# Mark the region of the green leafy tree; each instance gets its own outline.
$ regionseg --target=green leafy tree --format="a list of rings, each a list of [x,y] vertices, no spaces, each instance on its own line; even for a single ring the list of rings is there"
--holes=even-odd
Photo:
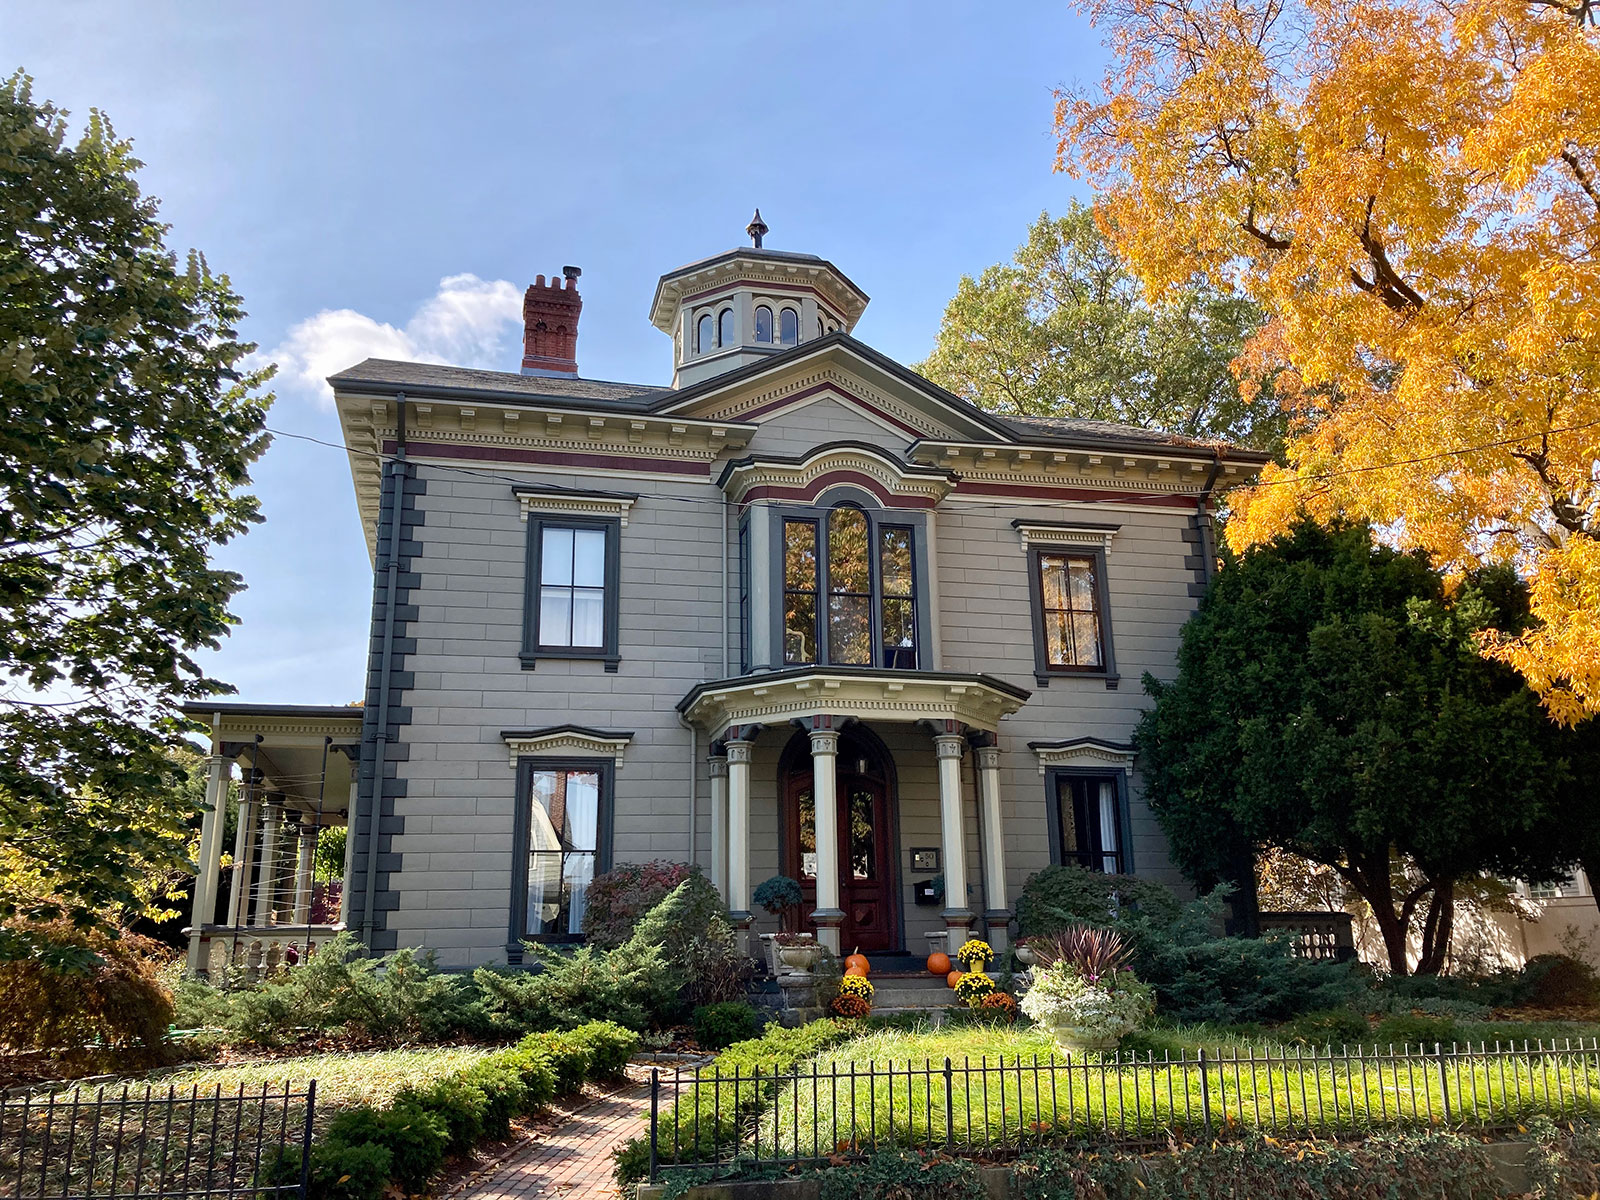
[[[0,954],[36,951],[15,921],[67,919],[80,928],[111,924],[142,905],[140,881],[183,864],[193,801],[183,799],[183,769],[169,751],[181,742],[175,702],[229,690],[200,671],[193,654],[217,644],[232,620],[227,606],[242,580],[210,565],[209,552],[257,520],[257,501],[245,492],[249,465],[266,448],[264,384],[272,371],[244,367],[250,346],[234,330],[244,312],[226,277],[213,275],[197,253],[181,263],[166,249],[156,201],[141,194],[134,175],[140,165],[101,114],[93,111],[77,144],[68,144],[65,112],[33,99],[29,80],[19,72],[0,85],[0,772],[0,920],[13,928]]]
[[[1595,822],[1584,793],[1594,777],[1596,723],[1565,731],[1544,718],[1536,695],[1508,668],[1477,655],[1473,634],[1487,627],[1515,632],[1527,622],[1527,590],[1508,570],[1491,568],[1451,589],[1423,557],[1375,546],[1364,523],[1326,528],[1304,520],[1275,540],[1228,561],[1182,636],[1175,681],[1144,680],[1155,703],[1135,732],[1148,796],[1185,874],[1205,888],[1222,880],[1250,888],[1254,852],[1274,848],[1332,868],[1371,908],[1393,972],[1407,973],[1407,938],[1421,921],[1419,974],[1441,970],[1449,950],[1456,890],[1462,882],[1484,872],[1536,880],[1558,877],[1579,853],[1579,827]]]
[[[933,353],[916,368],[934,382],[986,409],[1005,415],[1091,418],[1144,426],[1191,437],[1220,439],[1263,449],[1275,449],[1285,436],[1286,418],[1269,394],[1246,404],[1229,366],[1264,319],[1253,302],[1197,283],[1152,306],[1101,234],[1091,210],[1075,202],[1064,217],[1041,214],[1011,262],[988,267],[977,279],[964,275],[944,315]]]

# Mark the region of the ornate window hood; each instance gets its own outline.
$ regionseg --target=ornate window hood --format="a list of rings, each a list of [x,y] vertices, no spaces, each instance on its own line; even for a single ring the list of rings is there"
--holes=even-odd
[[[627,526],[629,509],[639,498],[637,494],[544,487],[529,485],[514,485],[512,491],[519,499],[522,519],[526,521],[531,512],[612,517],[619,518],[621,526]]]
[[[1037,757],[1039,774],[1044,775],[1047,769],[1052,767],[1114,769],[1131,772],[1135,755],[1131,746],[1089,737],[1081,737],[1056,741],[1037,741],[1027,744]]]
[[[508,747],[511,768],[515,768],[520,756],[576,755],[611,758],[620,767],[627,746],[635,736],[632,732],[602,731],[574,725],[561,725],[526,731],[502,731],[501,737]]]
[[[950,493],[959,477],[944,469],[907,464],[878,448],[865,443],[841,442],[822,446],[801,457],[753,455],[727,463],[717,482],[735,502],[771,499],[802,503],[812,501],[821,491],[836,484],[851,484],[867,488],[889,506],[931,508]]]
[[[1000,720],[1019,711],[1031,695],[1029,691],[984,674],[831,667],[805,667],[698,684],[677,704],[678,712],[716,737],[732,726],[768,724],[828,714],[881,722],[956,721],[981,730],[996,731]]]
[[[1010,523],[1017,532],[1024,547],[1031,545],[1060,546],[1082,546],[1109,551],[1114,537],[1121,525],[1089,523],[1054,523],[1018,519]]]

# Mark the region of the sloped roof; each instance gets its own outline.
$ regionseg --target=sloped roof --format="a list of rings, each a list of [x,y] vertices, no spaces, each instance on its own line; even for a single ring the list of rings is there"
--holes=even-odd
[[[1234,446],[1230,443],[1213,439],[1200,439],[1150,428],[1094,419],[1051,416],[1024,417],[998,416],[997,419],[1021,436],[1032,439],[1059,440],[1076,444],[1103,442],[1108,445],[1147,444],[1151,446],[1169,446],[1176,449],[1229,450],[1231,458],[1249,460],[1256,452]],[[1265,461],[1270,456],[1263,453],[1259,456]]]
[[[651,407],[650,401],[675,394],[672,389],[648,385],[570,377],[535,376],[432,364],[370,358],[327,379],[336,390],[366,387],[401,390],[416,394],[473,392],[511,401],[538,402],[601,403],[642,410]]]

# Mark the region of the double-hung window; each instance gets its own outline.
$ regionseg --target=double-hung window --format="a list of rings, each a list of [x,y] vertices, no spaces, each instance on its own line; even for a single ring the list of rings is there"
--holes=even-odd
[[[588,890],[595,875],[610,868],[613,763],[604,759],[561,759],[525,758],[519,761],[512,916],[511,946],[523,940],[573,940],[581,937]]]
[[[1096,872],[1121,873],[1125,872],[1125,849],[1123,845],[1122,803],[1117,776],[1083,775],[1058,771],[1051,773],[1052,835],[1057,863],[1077,865]]]
[[[919,661],[916,527],[890,523],[853,504],[842,504],[814,514],[785,516],[782,522],[783,572],[782,652],[784,665],[847,665],[915,669]]]
[[[551,516],[530,518],[523,648],[521,656],[524,666],[530,668],[541,658],[596,658],[604,660],[609,671],[617,668],[619,522],[613,519]]]
[[[1105,553],[1101,550],[1066,547],[1035,547],[1028,552],[1029,588],[1033,607],[1036,677],[1041,686],[1047,686],[1052,675],[1090,675],[1104,678],[1109,686],[1116,686],[1117,679],[1110,627]]]

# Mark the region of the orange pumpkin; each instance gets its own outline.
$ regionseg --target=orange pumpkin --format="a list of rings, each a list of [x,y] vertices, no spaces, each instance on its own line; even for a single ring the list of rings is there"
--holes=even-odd
[[[929,956],[926,963],[928,971],[934,975],[947,975],[953,967],[948,954],[937,952]]]
[[[964,973],[958,969],[953,969],[946,975],[946,983],[949,988],[954,989],[963,977]]]
[[[869,960],[857,950],[844,960],[845,968],[845,974],[864,976],[870,972]]]

